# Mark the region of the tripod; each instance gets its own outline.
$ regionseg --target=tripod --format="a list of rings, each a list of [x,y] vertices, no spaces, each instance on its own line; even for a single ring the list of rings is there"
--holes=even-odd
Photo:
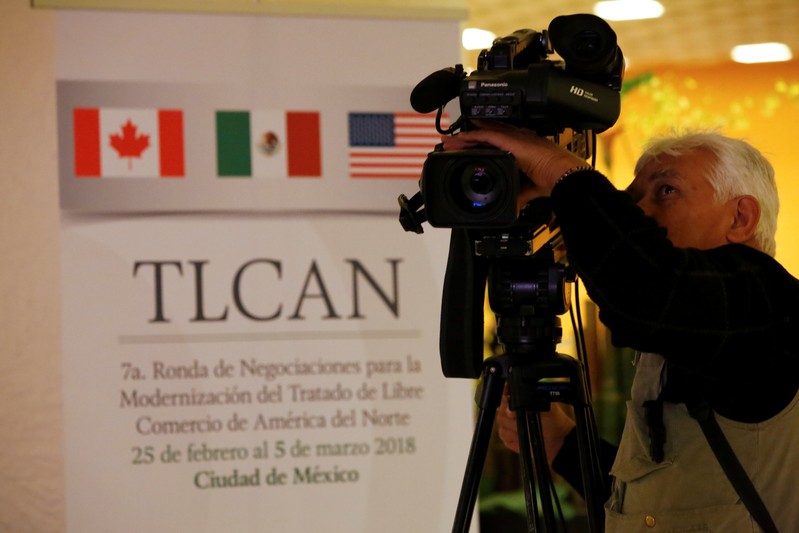
[[[552,313],[536,316],[535,309],[543,306],[514,305],[505,288],[508,283],[494,283],[504,288],[492,291],[492,282],[498,278],[492,274],[489,278],[489,299],[493,309],[511,310],[510,314],[497,313],[497,339],[505,348],[505,353],[487,359],[484,364],[477,399],[479,409],[452,532],[468,532],[497,409],[507,382],[510,392],[510,408],[516,412],[528,531],[549,533],[559,531],[553,503],[552,483],[544,447],[540,413],[549,409],[553,401],[570,404],[574,408],[581,472],[588,516],[589,532],[603,531],[603,502],[597,500],[602,477],[598,462],[596,431],[590,397],[582,364],[575,359],[555,352],[555,347],[561,336],[560,319]],[[561,292],[562,288],[547,282],[535,285],[536,302],[551,299],[549,294],[540,295],[540,289]],[[499,264],[500,278],[507,278],[514,268],[506,269],[504,264]],[[553,275],[558,269],[548,267],[543,279],[553,281]],[[522,283],[526,288],[532,284]]]

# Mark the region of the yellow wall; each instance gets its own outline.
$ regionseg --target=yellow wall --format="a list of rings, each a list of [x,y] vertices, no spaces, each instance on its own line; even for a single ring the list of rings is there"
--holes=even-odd
[[[727,64],[716,66],[687,68],[665,67],[626,74],[620,119],[612,129],[602,134],[599,152],[600,164],[618,186],[626,186],[632,175],[632,166],[645,141],[655,135],[667,133],[676,129],[714,128],[726,134],[746,139],[759,148],[770,160],[775,168],[781,203],[777,240],[777,257],[787,269],[799,276],[799,181],[796,171],[799,167],[799,149],[794,140],[799,118],[799,60],[785,63],[754,65]]]

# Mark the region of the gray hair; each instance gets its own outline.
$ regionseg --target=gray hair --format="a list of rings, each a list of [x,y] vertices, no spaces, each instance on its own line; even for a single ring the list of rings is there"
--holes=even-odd
[[[761,211],[760,219],[756,228],[754,237],[757,243],[764,252],[772,256],[776,254],[776,244],[775,237],[779,204],[773,167],[761,152],[745,141],[724,136],[714,132],[696,132],[687,134],[655,138],[649,142],[634,169],[637,175],[642,168],[662,155],[678,156],[698,150],[707,150],[718,159],[707,177],[714,190],[716,201],[724,202],[742,195],[751,195],[758,201]]]

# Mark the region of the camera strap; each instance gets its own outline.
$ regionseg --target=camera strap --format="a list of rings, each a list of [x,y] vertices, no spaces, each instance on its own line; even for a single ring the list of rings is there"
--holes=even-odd
[[[769,512],[743,467],[738,459],[720,427],[708,403],[703,399],[695,399],[686,402],[689,413],[698,422],[703,433],[726,476],[738,494],[746,508],[765,533],[774,533],[778,531]]]

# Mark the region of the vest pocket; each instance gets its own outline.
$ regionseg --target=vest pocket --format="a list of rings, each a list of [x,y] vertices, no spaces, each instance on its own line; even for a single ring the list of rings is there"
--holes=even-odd
[[[610,473],[613,477],[613,484],[611,492],[611,497],[608,503],[610,509],[623,513],[625,508],[625,495],[628,484],[636,484],[636,492],[639,486],[647,486],[646,479],[649,475],[672,466],[674,457],[667,453],[660,462],[654,462],[647,453],[649,446],[649,437],[645,430],[638,430],[643,426],[635,421],[634,408],[628,400],[627,405],[627,419],[618,452]]]
[[[618,456],[610,472],[613,477],[610,498],[607,503],[606,507],[611,510],[621,513],[625,511],[625,498],[627,490],[629,484],[635,484],[644,480],[648,475],[671,466],[672,462],[669,459],[659,463],[652,462],[647,456],[640,456],[636,457],[632,457],[621,460]],[[634,490],[641,490],[637,488]]]

